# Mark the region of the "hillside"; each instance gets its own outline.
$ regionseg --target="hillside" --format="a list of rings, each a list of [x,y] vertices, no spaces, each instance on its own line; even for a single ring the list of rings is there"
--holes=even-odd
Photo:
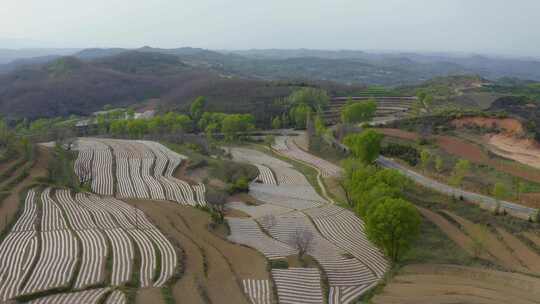
[[[508,58],[473,55],[402,53],[401,52],[389,53],[368,52],[351,50],[312,50],[308,49],[288,50],[278,50],[217,51],[198,48],[185,47],[169,49],[155,48],[146,46],[138,49],[107,48],[99,49],[87,49],[77,52],[67,53],[83,60],[89,61],[133,51],[148,53],[154,53],[175,56],[188,65],[209,69],[225,75],[267,80],[289,80],[332,81],[346,84],[383,85],[390,86],[415,85],[435,77],[464,74],[476,74],[490,80],[507,77],[525,79],[540,80],[540,60],[524,58]],[[17,59],[12,52],[4,51],[12,56],[2,64],[0,59],[0,73],[5,73],[24,63],[19,61],[8,63]],[[42,52],[36,53],[42,60],[48,56],[52,60],[59,55],[66,55],[51,49],[50,53]],[[27,53],[22,53],[20,58],[30,59]]]
[[[175,55],[150,52],[129,51],[106,57],[101,57],[90,60],[82,60],[76,57],[63,57],[47,63],[20,67],[9,73],[0,76],[0,112],[11,119],[65,116],[73,114],[86,115],[101,109],[107,104],[114,106],[127,106],[157,98],[163,110],[171,109],[182,110],[196,97],[202,95],[207,96],[208,108],[215,111],[234,112],[250,112],[255,114],[258,120],[269,121],[273,102],[276,98],[288,96],[293,89],[306,84],[290,82],[273,82],[234,77],[227,77],[212,69],[196,66],[192,62],[185,62]],[[325,82],[313,84],[324,88],[334,95],[346,95],[362,87],[354,87]]]

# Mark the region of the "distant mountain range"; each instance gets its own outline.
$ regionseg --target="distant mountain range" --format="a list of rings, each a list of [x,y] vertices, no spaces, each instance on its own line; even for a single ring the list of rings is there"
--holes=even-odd
[[[475,55],[469,55],[402,53],[376,53],[348,50],[335,51],[302,49],[294,50],[261,50],[215,51],[188,47],[172,49],[164,49],[144,47],[133,50],[119,48],[74,50],[70,49],[36,50],[23,50],[18,58],[15,50],[0,50],[0,64],[0,72],[9,72],[20,66],[43,63],[56,59],[61,56],[70,55],[87,61],[116,55],[130,51],[165,54],[177,57],[188,65],[206,68],[225,75],[264,80],[287,80],[332,81],[347,84],[358,84],[395,86],[416,84],[434,77],[464,74],[476,74],[487,79],[493,80],[503,77],[526,79],[540,81],[540,60],[528,59],[516,59]],[[10,64],[6,62],[7,58],[11,58]]]
[[[259,119],[269,119],[273,99],[288,95],[293,89],[307,84],[317,85],[329,90],[332,95],[346,95],[357,92],[367,85],[401,86],[418,84],[434,77],[451,75],[476,74],[487,79],[506,77],[540,80],[540,62],[533,60],[464,56],[410,54],[379,54],[356,51],[281,50],[219,51],[194,48],[160,49],[148,47],[144,47],[134,50],[121,48],[72,50],[67,49],[22,51],[18,58],[0,66],[0,112],[11,118],[31,118],[78,114],[83,115],[102,108],[106,104],[125,106],[142,102],[151,98],[160,98],[160,106],[168,108],[183,108],[198,95],[208,96],[211,111],[260,112]],[[0,54],[11,54],[15,51],[0,50]]]

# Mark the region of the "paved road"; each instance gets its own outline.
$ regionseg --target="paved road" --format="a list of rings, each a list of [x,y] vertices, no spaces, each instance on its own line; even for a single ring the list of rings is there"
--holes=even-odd
[[[466,191],[456,188],[447,185],[426,177],[413,171],[408,169],[392,160],[381,156],[377,161],[381,166],[398,170],[419,184],[437,191],[451,196],[462,197],[467,200],[483,204],[493,208],[497,205],[497,200],[491,197],[471,192]],[[507,210],[507,212],[526,218],[530,215],[534,215],[536,213],[536,209],[531,208],[505,201],[500,201],[501,207]]]

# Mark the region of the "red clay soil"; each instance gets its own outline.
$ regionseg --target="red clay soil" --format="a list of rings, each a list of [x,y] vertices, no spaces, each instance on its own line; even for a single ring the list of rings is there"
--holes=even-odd
[[[494,127],[502,130],[506,133],[509,133],[515,135],[524,135],[524,129],[522,124],[519,120],[512,118],[497,118],[475,117],[465,117],[463,118],[455,119],[450,123],[455,127],[460,128],[465,127],[476,126],[486,128],[492,128]]]
[[[537,193],[527,193],[521,194],[520,204],[521,204],[534,208],[540,208],[540,193],[536,192]]]
[[[394,137],[402,139],[415,141],[420,137],[417,133],[405,131],[404,130],[389,128],[376,128],[375,130],[378,132],[387,136]]]
[[[484,164],[490,162],[489,158],[479,146],[459,139],[455,137],[447,136],[437,136],[437,144],[444,150],[448,153],[468,160],[475,163],[480,163]]]
[[[455,137],[449,136],[435,136],[438,146],[446,152],[460,158],[466,159],[474,163],[479,164],[487,165],[496,169],[496,170],[534,182],[540,183],[540,170],[529,170],[508,162],[498,161],[490,158],[482,149],[479,145],[465,141]],[[418,134],[397,129],[376,129],[380,132],[388,136],[408,140],[415,140],[420,137]]]

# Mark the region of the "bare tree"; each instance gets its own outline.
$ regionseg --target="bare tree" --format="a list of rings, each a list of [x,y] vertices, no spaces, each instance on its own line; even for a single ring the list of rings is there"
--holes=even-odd
[[[303,259],[303,258],[307,252],[308,252],[312,249],[313,245],[313,234],[311,231],[301,228],[297,228],[293,236],[293,245],[298,252],[298,255],[299,259]]]
[[[261,224],[264,228],[268,230],[275,226],[277,223],[277,221],[274,215],[270,214],[263,216],[260,220]]]
[[[83,165],[79,167],[78,172],[80,174],[79,178],[80,182],[80,186],[84,185],[83,184],[91,179],[91,170],[89,166]]]

